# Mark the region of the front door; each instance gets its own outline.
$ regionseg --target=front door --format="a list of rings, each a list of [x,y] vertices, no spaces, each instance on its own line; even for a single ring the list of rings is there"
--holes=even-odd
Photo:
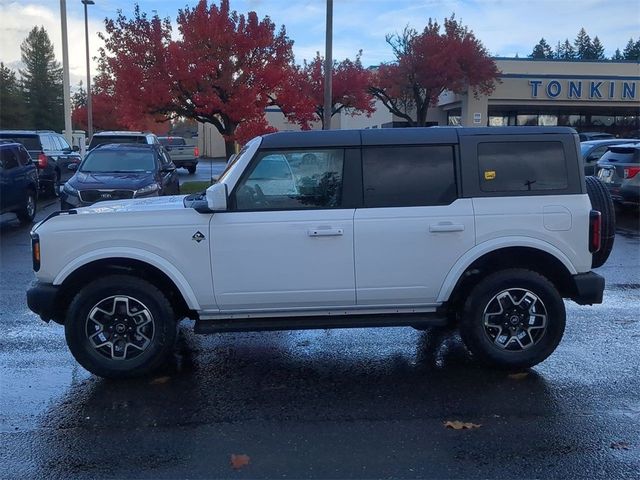
[[[214,291],[219,308],[224,311],[260,309],[281,310],[355,305],[355,289],[353,243],[353,208],[342,208],[344,149],[319,149],[271,151],[258,153],[229,197],[230,211],[214,214],[211,223],[211,240]]]

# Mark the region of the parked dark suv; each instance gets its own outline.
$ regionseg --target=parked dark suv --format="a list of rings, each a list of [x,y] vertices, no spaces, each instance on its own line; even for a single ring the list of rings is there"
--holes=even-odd
[[[38,187],[37,169],[26,149],[20,143],[6,141],[0,143],[0,213],[15,212],[20,222],[24,224],[32,222],[35,217]]]
[[[72,147],[68,144],[64,136],[53,131],[33,130],[1,130],[0,139],[10,140],[23,144],[33,161],[37,163],[40,187],[48,194],[52,196],[58,196],[60,189],[60,185],[69,179],[74,173],[73,167],[69,170],[69,164],[80,164],[81,157],[76,146]]]
[[[614,202],[620,205],[631,205],[640,206],[640,142],[612,146],[598,161],[598,176],[608,189]]]
[[[179,180],[176,168],[167,153],[161,145],[129,144],[104,144],[90,151],[80,165],[77,172],[65,185],[60,195],[62,210],[91,205],[100,201],[137,198],[154,196],[179,194]]]

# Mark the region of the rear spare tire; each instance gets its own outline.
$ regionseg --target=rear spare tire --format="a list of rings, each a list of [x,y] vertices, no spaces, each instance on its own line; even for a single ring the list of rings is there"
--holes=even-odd
[[[596,268],[602,266],[608,258],[612,250],[615,236],[615,208],[609,192],[605,185],[597,178],[592,176],[585,176],[587,191],[593,209],[601,212],[601,248],[592,255],[592,268]]]

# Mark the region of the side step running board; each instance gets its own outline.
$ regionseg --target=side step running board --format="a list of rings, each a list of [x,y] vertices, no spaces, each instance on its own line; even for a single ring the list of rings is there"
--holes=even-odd
[[[233,332],[262,331],[291,330],[320,329],[347,328],[380,327],[415,326],[447,326],[447,320],[438,314],[418,314],[390,315],[386,314],[376,315],[329,316],[296,317],[209,320],[197,320],[194,329],[195,333],[202,334]]]

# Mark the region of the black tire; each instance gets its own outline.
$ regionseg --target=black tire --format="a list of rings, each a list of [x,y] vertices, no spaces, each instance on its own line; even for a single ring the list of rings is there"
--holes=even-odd
[[[565,306],[560,294],[551,282],[538,273],[523,269],[509,269],[490,274],[479,282],[471,291],[465,303],[460,322],[460,334],[467,348],[483,363],[500,368],[515,369],[529,368],[545,360],[557,347],[563,336],[566,318]],[[516,303],[507,298],[497,299],[498,295],[503,295],[507,290]],[[520,327],[527,327],[529,333],[519,340],[518,336],[525,330]],[[497,324],[496,327],[485,327],[485,312],[491,325]],[[507,340],[501,341],[502,336],[510,335]],[[530,324],[530,317],[535,317],[534,324]],[[517,318],[519,323],[511,323]],[[546,327],[542,328],[544,322]]]
[[[196,170],[196,166],[189,166],[188,168],[187,166],[188,173],[191,174],[195,174]]]
[[[57,170],[54,173],[53,179],[50,185],[48,185],[46,193],[50,196],[55,198],[59,197],[60,193],[60,174]]]
[[[33,190],[27,190],[27,199],[24,206],[19,210],[15,212],[20,223],[24,225],[32,223],[35,217],[36,212],[37,208],[37,193]]]
[[[601,212],[601,249],[592,254],[592,268],[597,268],[603,265],[607,260],[612,250],[615,237],[615,228],[616,224],[615,209],[611,196],[607,188],[598,178],[591,176],[585,176],[587,191],[593,209]]]
[[[89,284],[78,293],[70,304],[65,321],[65,334],[68,347],[75,358],[85,369],[98,376],[108,378],[123,378],[147,375],[162,366],[172,351],[176,338],[177,324],[174,311],[164,294],[152,284],[139,278],[127,275],[110,275]],[[124,343],[124,358],[114,359],[114,352],[121,351]],[[105,305],[112,305],[112,316],[104,315]],[[101,347],[92,343],[90,337],[94,337],[98,343],[103,342]],[[89,318],[90,315],[102,322],[102,326]],[[137,342],[138,348],[129,348]],[[103,311],[97,310],[98,305]]]

